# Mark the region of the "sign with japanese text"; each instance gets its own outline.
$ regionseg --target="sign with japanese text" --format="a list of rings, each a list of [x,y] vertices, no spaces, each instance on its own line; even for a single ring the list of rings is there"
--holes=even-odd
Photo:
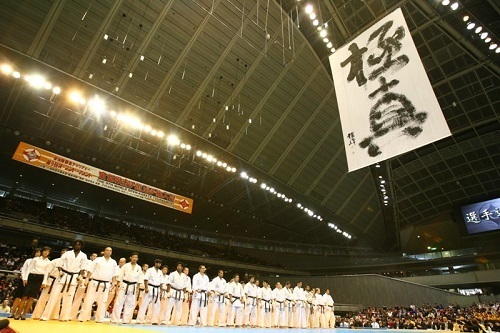
[[[192,213],[193,203],[192,199],[154,187],[96,168],[22,142],[21,142],[13,156],[13,159],[33,166],[84,182],[133,197],[187,213]]]
[[[479,233],[489,231],[500,230],[500,198],[490,200],[476,203],[461,207],[463,217],[466,224],[467,232],[470,234]]]
[[[412,150],[451,135],[408,28],[401,9],[397,9],[331,55],[329,59],[331,66],[338,104],[346,151],[349,171],[353,171]]]

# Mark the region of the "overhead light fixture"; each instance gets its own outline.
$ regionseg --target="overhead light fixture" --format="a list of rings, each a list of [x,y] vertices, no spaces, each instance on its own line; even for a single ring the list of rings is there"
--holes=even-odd
[[[10,75],[13,71],[12,67],[8,64],[2,64],[0,68],[1,72],[6,75]]]
[[[485,39],[488,35],[488,32],[483,32],[480,36],[481,39]]]
[[[201,151],[197,151],[196,154],[197,156],[201,156],[202,154],[202,152]]]
[[[323,42],[326,43],[330,42],[329,41],[329,39],[325,37],[324,39],[323,37]]]
[[[106,108],[104,100],[100,99],[97,95],[90,99],[88,103],[90,109],[98,116],[102,114],[105,110]]]
[[[32,76],[26,76],[25,78],[28,83],[33,87],[37,89],[43,88],[45,85],[45,80],[42,76],[38,75],[34,75]]]
[[[490,36],[489,38],[488,36],[484,41],[485,43],[489,43],[491,40]]]
[[[500,53],[500,47],[498,47],[495,51],[495,53]]]
[[[310,17],[311,20],[315,20],[316,18],[316,14],[313,12],[312,12],[309,17]]]
[[[305,7],[305,11],[307,14],[311,14],[313,10],[313,6],[310,4],[309,4]]]
[[[497,48],[498,45],[495,43],[494,43],[490,45],[489,49],[492,50],[496,48]]]
[[[482,30],[482,26],[478,26],[475,31],[475,33],[480,33]]]
[[[85,100],[81,95],[80,93],[76,91],[71,91],[69,95],[69,98],[72,102],[80,104],[85,104]]]
[[[320,35],[322,37],[326,37],[327,33],[326,30],[321,30]]]
[[[451,5],[451,9],[454,10],[458,9],[459,5],[458,2],[456,2]]]
[[[330,52],[331,51],[333,53],[337,50],[335,48],[331,48]]]
[[[319,21],[316,19],[312,22],[314,26],[318,26],[319,25]]]
[[[57,95],[61,93],[61,88],[57,86],[55,87],[54,87],[52,91],[53,91],[53,93]]]
[[[470,30],[471,30],[475,27],[475,23],[471,22],[467,25],[467,29]]]
[[[180,144],[180,140],[179,139],[176,135],[172,134],[167,137],[167,142],[169,145],[173,145],[175,146]],[[198,155],[198,153],[196,154],[199,156],[202,154]]]
[[[20,78],[21,76],[20,72],[16,71],[15,70],[12,74],[14,78]]]
[[[324,29],[320,26],[318,26],[317,29],[318,31],[322,31]]]
[[[443,0],[442,3],[442,5],[446,6],[450,4],[450,0]]]
[[[327,45],[328,48],[332,48],[332,46],[333,46],[331,42],[328,42]]]
[[[463,21],[466,22],[468,21],[470,17],[468,16],[470,15],[466,15],[463,17]]]

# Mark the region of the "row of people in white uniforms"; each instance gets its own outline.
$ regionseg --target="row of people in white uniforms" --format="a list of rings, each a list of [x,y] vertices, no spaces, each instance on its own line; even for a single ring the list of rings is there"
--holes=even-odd
[[[156,260],[154,266],[144,272],[138,264],[138,253],[133,253],[128,264],[121,259],[119,265],[111,257],[112,251],[109,247],[103,252],[103,256],[91,261],[81,250],[83,243],[78,240],[73,243],[74,250],[63,253],[60,258],[53,260],[47,267],[42,286],[42,292],[32,318],[86,321],[90,319],[94,302],[98,305],[94,316],[97,322],[102,322],[111,299],[109,291],[114,291],[116,296],[111,319],[111,323],[131,323],[141,284],[145,287],[140,302],[136,323],[171,324],[183,324],[182,317],[187,317],[187,325],[195,325],[198,321],[201,326],[213,325],[226,326],[297,327],[317,326],[332,327],[333,309],[333,301],[328,291],[323,295],[316,294],[314,298],[309,298],[310,293],[303,290],[300,283],[292,290],[288,283],[284,288],[278,283],[273,291],[266,281],[260,289],[251,275],[245,285],[239,284],[239,276],[235,275],[228,284],[224,278],[222,269],[210,283],[205,266],[201,265],[198,273],[194,275],[192,283],[188,275],[183,272],[183,266],[180,262],[173,273],[168,274],[168,266],[161,267],[161,260]],[[189,299],[191,304],[190,308],[186,306]]]

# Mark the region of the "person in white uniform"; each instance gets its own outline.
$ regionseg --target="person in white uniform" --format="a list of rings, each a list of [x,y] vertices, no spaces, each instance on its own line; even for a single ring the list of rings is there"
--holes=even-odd
[[[82,240],[75,240],[73,244],[73,251],[68,251],[62,255],[58,265],[60,276],[58,283],[54,286],[46,308],[41,316],[40,320],[48,320],[53,312],[54,308],[59,306],[60,294],[62,298],[62,304],[59,317],[60,321],[69,321],[71,318],[71,313],[76,287],[86,267],[87,259],[87,255],[81,251],[84,245]]]
[[[130,258],[130,262],[125,264],[120,270],[117,278],[118,282],[118,290],[111,318],[111,323],[123,323],[128,324],[131,322],[133,313],[136,303],[136,296],[139,291],[138,284],[139,283],[144,280],[142,270],[140,266],[137,263],[139,257],[137,252],[133,252]],[[123,309],[123,319],[120,319],[121,315]]]
[[[115,287],[110,289],[108,294],[108,298],[106,302],[106,309],[108,309],[111,303],[115,298],[116,296],[117,288]],[[119,272],[121,268],[125,263],[126,265],[126,258],[120,258],[118,262],[118,272]]]
[[[334,302],[331,295],[330,294],[330,290],[326,288],[323,298],[325,306],[325,327],[328,328],[335,328],[335,321],[334,306]]]
[[[183,268],[183,264],[179,262],[176,267],[176,271],[172,272],[169,276],[169,279],[167,283],[167,293],[170,292],[170,297],[167,306],[166,312],[164,315],[163,321],[161,323],[166,325],[170,322],[175,322],[180,323],[182,314],[182,305],[184,298],[184,294],[186,290],[188,281],[187,276],[182,272]],[[175,305],[175,313],[172,317],[172,310]]]
[[[169,293],[167,293],[167,287],[166,287],[169,280],[168,269],[168,265],[165,265],[161,268],[162,272],[161,287],[160,292],[161,290],[160,299],[160,311],[159,318],[158,322],[161,323],[163,320],[166,312],[167,302],[168,304]]]
[[[89,260],[87,260],[84,273],[83,273],[79,284],[78,284],[76,289],[71,312],[71,320],[76,321],[79,313],[79,311],[81,306],[83,306],[83,301],[87,291],[88,279],[87,272],[93,269],[94,260],[97,258],[97,253],[93,253],[89,256]]]
[[[225,298],[227,283],[225,279],[223,278],[224,272],[223,270],[218,270],[218,276],[211,281],[210,290],[213,295],[213,302],[210,315],[210,323],[215,326],[216,324],[220,327],[226,326],[226,311]],[[216,315],[218,311],[218,316]]]
[[[263,280],[263,286],[260,290],[259,301],[260,314],[259,318],[262,318],[263,327],[267,328],[271,328],[271,314],[273,307],[272,300],[273,298],[272,291],[267,280]]]
[[[274,303],[274,313],[273,326],[277,328],[287,327],[287,317],[286,298],[287,292],[282,286],[280,282],[277,282],[274,290],[272,295]]]
[[[256,327],[257,319],[257,298],[258,288],[254,282],[255,279],[253,275],[249,275],[248,283],[245,284],[244,290],[246,301],[246,305],[244,311],[244,325],[249,325],[249,323],[251,327]]]
[[[95,313],[95,322],[101,323],[104,319],[107,308],[106,306],[109,292],[112,288],[114,289],[116,285],[116,279],[119,273],[118,265],[115,260],[111,258],[112,251],[112,247],[106,247],[104,251],[104,255],[95,259],[87,272],[87,276],[86,283],[87,291],[78,319],[79,321],[84,322],[90,320],[93,303],[96,302],[97,306]]]
[[[286,317],[286,321],[289,328],[293,328],[294,326],[294,310],[296,303],[295,299],[294,298],[293,289],[291,288],[291,284],[288,280],[285,285],[285,293]]]
[[[195,325],[199,313],[200,321],[200,326],[207,326],[207,314],[210,289],[210,282],[208,277],[205,273],[207,268],[203,265],[199,265],[199,272],[193,276],[192,284],[193,296],[190,312],[189,320],[188,324],[191,326]]]
[[[142,302],[140,305],[136,320],[136,324],[142,324],[144,321],[146,313],[151,302],[151,311],[152,313],[151,322],[153,325],[157,325],[159,320],[159,316],[161,304],[160,298],[161,290],[161,285],[163,278],[163,274],[161,270],[162,260],[156,259],[154,262],[154,267],[148,268],[144,276],[144,294],[142,298]]]
[[[45,308],[55,284],[59,278],[59,270],[57,267],[60,258],[55,258],[57,259],[52,260],[48,266],[47,265],[48,278],[47,282],[43,288],[31,317],[31,318],[36,320],[40,318]],[[65,248],[61,250],[60,256],[69,250]],[[54,314],[51,314],[50,319],[54,318]],[[59,312],[59,308],[57,306],[57,313]]]
[[[231,305],[227,323],[228,326],[234,326],[238,327],[242,326],[243,320],[243,313],[242,308],[244,304],[244,292],[243,288],[239,282],[239,275],[235,274],[231,283],[229,283],[227,293],[229,297],[230,307]]]
[[[293,291],[294,299],[296,303],[295,318],[295,327],[300,328],[307,328],[306,313],[305,302],[306,304],[306,297],[303,289],[302,288],[302,283],[303,282],[299,281]]]
[[[320,288],[316,288],[316,292],[315,295],[317,310],[315,314],[315,323],[316,327],[322,328],[325,327],[324,321],[325,309],[324,300],[320,290]]]

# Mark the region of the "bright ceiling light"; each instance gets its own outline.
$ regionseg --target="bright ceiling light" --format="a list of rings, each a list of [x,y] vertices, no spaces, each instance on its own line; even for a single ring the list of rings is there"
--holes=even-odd
[[[451,5],[451,9],[454,10],[458,9],[459,5],[458,2],[456,2]]]
[[[209,154],[203,153],[202,154],[202,158],[205,158],[206,159],[208,155]]]
[[[213,157],[212,155],[208,155],[206,158],[208,162],[212,162],[214,158]]]
[[[305,11],[307,14],[311,14],[313,10],[313,6],[310,4],[309,4],[305,7]]]
[[[196,154],[197,156],[201,156],[202,154],[202,152],[201,151],[197,151]]]
[[[231,171],[231,167],[229,166],[225,169],[229,172]]]
[[[330,52],[331,51],[333,53],[337,50],[335,48],[331,48]]]
[[[470,30],[474,28],[475,27],[475,23],[471,22],[467,25],[467,29]]]
[[[495,53],[500,53],[500,47],[498,47],[495,51]]]
[[[468,21],[470,17],[468,16],[470,15],[466,15],[463,17],[463,21],[466,22]]]
[[[240,175],[241,178],[246,178],[244,179],[248,178],[248,174],[245,172],[241,172]]]
[[[234,167],[232,167],[231,170],[231,172],[234,172],[232,173],[236,172],[236,168]]]
[[[80,93],[76,91],[71,91],[73,92],[70,92],[69,96],[68,96],[70,100],[71,101],[75,103],[81,104],[85,104],[85,100],[81,95]]]
[[[225,169],[227,167],[227,163],[224,162],[222,165]]]
[[[476,33],[480,33],[482,30],[482,26],[478,26],[475,31]]]
[[[156,136],[157,132],[156,130],[151,130],[150,134],[153,136]]]
[[[496,48],[497,48],[498,45],[495,43],[494,43],[490,45],[489,49],[492,50]]]
[[[311,20],[315,20],[316,19],[316,15],[314,12],[309,15],[309,16]]]
[[[185,149],[186,147],[185,143],[181,143],[180,146],[182,149]]]
[[[13,71],[12,67],[8,64],[2,64],[0,68],[1,72],[6,75],[10,75]]]
[[[45,82],[44,87],[44,88],[48,90],[52,89],[52,84],[49,82]]]
[[[20,78],[21,76],[21,75],[18,71],[14,71],[12,74],[14,78]]]
[[[316,19],[312,22],[314,26],[318,26],[319,25],[319,21]]]
[[[329,39],[325,37],[324,39],[323,37],[323,42],[326,43],[330,42],[329,41]]]
[[[488,35],[488,32],[483,32],[480,36],[481,39],[485,39]]]
[[[217,161],[217,166],[220,166],[218,167],[222,166],[222,162],[221,161]]]
[[[446,6],[450,4],[450,0],[444,0],[441,2],[443,3],[441,4]]]
[[[57,95],[61,93],[61,88],[57,86],[53,88],[53,93]]]
[[[333,46],[331,42],[328,42],[327,45],[328,48],[332,48],[332,46]]]
[[[490,36],[489,38],[488,36],[484,41],[486,42],[484,43],[489,43],[491,40]]]
[[[169,145],[173,145],[175,146],[180,144],[180,142],[179,138],[175,135],[172,134],[167,137],[167,142]],[[197,151],[197,155],[199,156],[202,154],[199,155],[198,154],[198,153]]]
[[[263,183],[259,186],[263,189],[265,189],[267,185],[264,183]]]
[[[165,134],[164,133],[163,131],[160,131],[157,133],[158,137],[163,138]]]
[[[45,83],[45,79],[42,76],[38,75],[35,75],[31,76],[27,76],[25,77],[31,86],[37,89],[44,87]]]
[[[326,37],[327,33],[326,30],[322,30],[320,33],[321,38],[322,37]]]
[[[187,151],[191,150],[191,145],[187,144],[189,145],[186,145],[186,150],[189,150]]]
[[[100,99],[97,95],[88,101],[88,105],[91,110],[97,115],[99,115],[103,113],[106,109],[106,106],[104,100]]]
[[[318,31],[322,31],[324,29],[320,26],[318,26],[317,29]]]

